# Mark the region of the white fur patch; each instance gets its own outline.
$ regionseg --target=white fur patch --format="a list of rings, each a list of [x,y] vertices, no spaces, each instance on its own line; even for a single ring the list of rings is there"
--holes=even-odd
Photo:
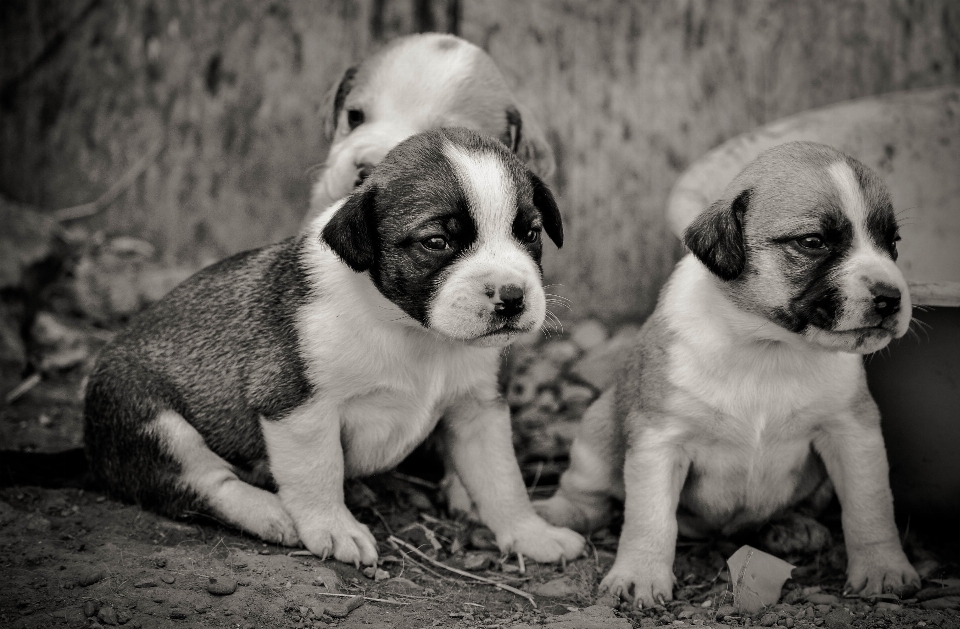
[[[470,202],[469,211],[477,226],[477,239],[480,246],[491,245],[498,241],[506,240],[508,244],[513,244],[512,227],[516,214],[516,191],[514,183],[501,160],[492,153],[468,153],[458,146],[448,143],[444,147],[444,152],[458,176],[461,185]]]

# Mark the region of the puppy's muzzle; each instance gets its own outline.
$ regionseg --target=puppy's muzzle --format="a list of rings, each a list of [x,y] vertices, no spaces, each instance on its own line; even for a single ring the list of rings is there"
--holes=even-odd
[[[494,301],[494,313],[500,317],[505,318],[515,317],[523,313],[524,307],[524,289],[514,284],[508,284],[499,287],[498,294],[498,299]]]

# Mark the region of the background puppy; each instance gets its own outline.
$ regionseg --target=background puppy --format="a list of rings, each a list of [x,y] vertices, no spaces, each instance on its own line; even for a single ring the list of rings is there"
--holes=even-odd
[[[875,351],[906,332],[912,316],[905,280],[895,264],[898,227],[888,194],[878,177],[859,162],[825,145],[792,142],[764,153],[735,178],[724,195],[688,228],[683,240],[693,253],[681,260],[662,293],[656,310],[641,330],[615,389],[605,393],[586,413],[558,494],[536,507],[549,521],[586,531],[607,522],[610,498],[625,498],[625,518],[617,558],[601,587],[646,605],[672,597],[674,555],[677,533],[732,532],[765,522],[816,491],[828,473],[839,495],[848,559],[848,588],[868,594],[919,585],[918,575],[907,560],[898,540],[878,411],[867,388],[861,355]]]
[[[344,506],[343,478],[375,473],[395,465],[426,437],[441,417],[452,461],[483,521],[494,531],[499,546],[546,562],[579,555],[585,541],[576,533],[548,525],[531,508],[513,450],[509,412],[496,387],[499,351],[517,336],[541,326],[545,311],[540,265],[543,231],[559,246],[563,242],[560,215],[549,190],[503,145],[466,130],[450,129],[414,136],[393,150],[356,193],[325,211],[300,237],[234,256],[198,273],[138,318],[103,351],[88,385],[85,412],[85,439],[91,470],[112,493],[174,517],[191,512],[206,513],[263,538],[287,544],[302,542],[311,552],[352,563],[372,564],[378,557],[374,537]]]
[[[440,127],[465,127],[501,141],[521,158],[539,177],[550,177],[554,168],[553,154],[541,133],[529,118],[521,115],[521,109],[491,58],[479,47],[452,35],[429,33],[398,38],[356,67],[348,69],[331,97],[329,130],[332,142],[321,176],[313,188],[307,224],[331,204],[350,193],[395,145],[415,133]]]

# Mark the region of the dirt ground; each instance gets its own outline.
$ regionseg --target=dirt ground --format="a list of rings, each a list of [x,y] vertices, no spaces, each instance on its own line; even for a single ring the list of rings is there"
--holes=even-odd
[[[173,521],[109,499],[95,489],[83,487],[81,453],[69,449],[57,454],[3,452],[3,487],[0,496],[0,627],[18,628],[123,626],[128,627],[479,627],[494,628],[546,626],[556,629],[663,626],[910,627],[960,627],[960,598],[862,600],[841,597],[845,559],[837,505],[822,519],[831,529],[836,543],[822,555],[786,558],[797,566],[779,604],[752,616],[740,615],[734,607],[725,561],[738,547],[739,541],[680,542],[675,567],[678,583],[675,601],[647,610],[614,609],[615,601],[598,597],[597,586],[616,556],[616,527],[593,536],[588,556],[563,567],[526,562],[522,573],[516,557],[501,557],[493,547],[489,530],[447,517],[440,505],[428,455],[422,453],[395,473],[347,484],[348,505],[380,540],[380,567],[369,574],[331,560],[325,561],[253,539],[212,521]],[[79,403],[77,374],[58,379],[48,379],[3,411],[4,439],[25,443],[45,437],[47,444],[77,444]],[[954,584],[960,575],[960,545],[948,525],[906,523],[905,548],[930,588]],[[551,494],[563,463],[523,456],[524,471],[534,495]],[[544,451],[548,437],[527,435],[519,441],[518,452]],[[521,590],[521,596],[448,570],[443,565]],[[411,546],[388,542],[391,534]]]

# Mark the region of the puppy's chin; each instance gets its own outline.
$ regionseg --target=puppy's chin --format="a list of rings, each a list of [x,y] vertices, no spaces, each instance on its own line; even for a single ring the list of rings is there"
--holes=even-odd
[[[534,321],[527,321],[525,316],[525,321],[504,325],[493,322],[482,328],[474,324],[467,324],[459,326],[451,326],[449,320],[442,325],[430,324],[429,329],[438,332],[447,337],[475,347],[505,347],[509,345],[522,335],[527,334],[540,326]]]
[[[884,328],[876,327],[860,328],[840,331],[828,330],[810,325],[802,334],[807,340],[814,344],[829,350],[846,352],[866,355],[880,350],[887,346],[895,336],[894,332]]]

